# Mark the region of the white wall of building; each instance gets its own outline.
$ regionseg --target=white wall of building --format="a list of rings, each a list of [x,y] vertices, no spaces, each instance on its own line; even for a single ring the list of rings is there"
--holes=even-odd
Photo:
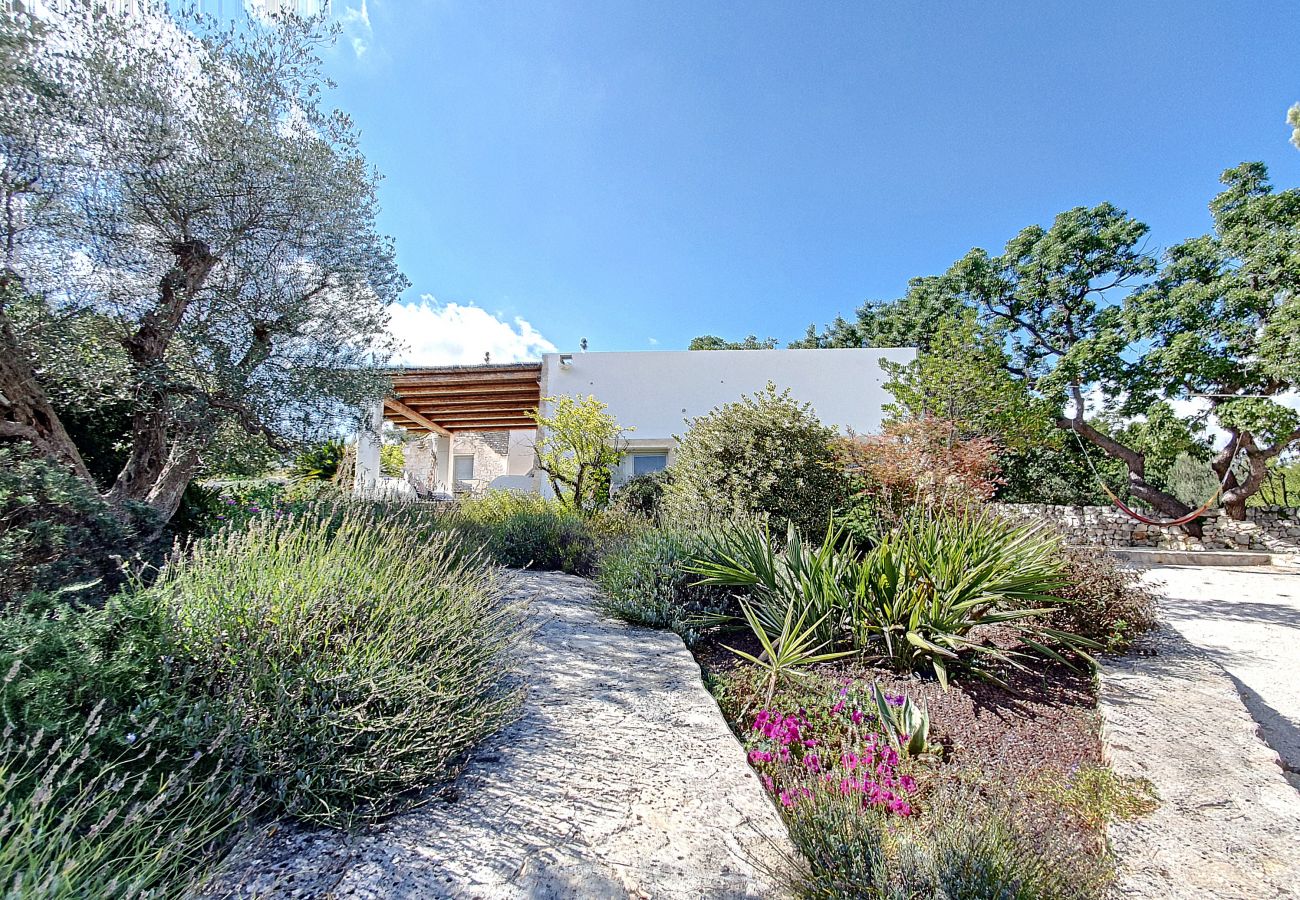
[[[543,362],[543,395],[594,396],[605,404],[621,425],[634,428],[633,441],[668,440],[685,432],[687,420],[764,388],[770,380],[780,390],[789,388],[796,401],[810,403],[823,424],[864,434],[880,430],[883,405],[891,399],[884,385],[888,377],[880,365],[882,359],[905,364],[915,358],[915,349],[892,349],[850,349],[613,352],[571,354],[569,365],[561,364],[561,354],[545,354]]]
[[[880,364],[882,360],[906,364],[916,357],[914,348],[888,349],[745,350],[741,351],[662,351],[547,354],[543,357],[542,397],[565,395],[580,397],[591,395],[604,403],[621,426],[635,429],[628,435],[630,453],[615,476],[616,484],[631,476],[636,451],[667,450],[670,465],[675,439],[686,432],[688,420],[763,389],[771,381],[779,390],[788,389],[797,401],[810,404],[821,421],[840,430],[866,434],[880,431],[884,404],[892,399],[884,386],[889,377]]]

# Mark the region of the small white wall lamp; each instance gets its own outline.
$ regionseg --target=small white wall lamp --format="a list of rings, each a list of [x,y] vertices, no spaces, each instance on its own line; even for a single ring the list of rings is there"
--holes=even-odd
[[[559,363],[562,368],[566,369],[571,368],[573,359],[573,354],[561,354],[559,357]]]

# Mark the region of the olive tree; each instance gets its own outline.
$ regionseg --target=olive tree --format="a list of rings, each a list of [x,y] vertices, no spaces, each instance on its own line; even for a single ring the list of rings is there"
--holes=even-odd
[[[118,356],[131,406],[125,463],[104,495],[114,506],[143,501],[168,519],[219,431],[232,426],[280,448],[336,427],[341,418],[384,390],[375,364],[389,351],[385,308],[407,284],[396,268],[392,241],[377,232],[376,174],[361,153],[355,128],[346,115],[323,104],[319,50],[330,39],[317,22],[292,18],[226,29],[203,17],[187,19],[188,31],[169,18],[119,17],[101,10],[67,17],[57,49],[35,30],[8,23],[7,53],[21,57],[31,85],[3,118],[6,252],[0,295],[1,438],[23,440],[88,479],[86,466],[44,391],[50,365],[69,367],[65,381],[94,374],[76,371],[78,359],[39,359],[61,325],[92,310]],[[7,309],[19,295],[36,296],[44,309],[39,328],[20,330]]]

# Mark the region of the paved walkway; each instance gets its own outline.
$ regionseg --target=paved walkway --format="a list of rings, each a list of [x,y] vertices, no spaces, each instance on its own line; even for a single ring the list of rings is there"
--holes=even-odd
[[[1150,778],[1162,802],[1149,817],[1113,826],[1111,836],[1122,865],[1116,897],[1261,899],[1300,896],[1300,793],[1287,779],[1276,748],[1295,765],[1300,706],[1296,680],[1300,671],[1300,575],[1279,570],[1173,567],[1148,570],[1146,577],[1161,590],[1165,624],[1132,654],[1107,663],[1101,677],[1101,704],[1108,757],[1117,772]]]
[[[774,897],[795,855],[779,817],[702,682],[699,668],[678,637],[670,633],[630,628],[595,612],[592,583],[554,573],[519,574],[516,591],[528,598],[536,626],[522,662],[529,688],[520,719],[481,747],[447,799],[440,799],[352,837],[289,828],[242,850],[212,895],[248,897],[473,898]]]

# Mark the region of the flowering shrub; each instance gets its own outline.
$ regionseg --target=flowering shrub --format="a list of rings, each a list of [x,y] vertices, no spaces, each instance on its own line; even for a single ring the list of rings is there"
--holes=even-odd
[[[877,810],[901,817],[912,815],[911,796],[918,790],[915,778],[906,771],[906,754],[900,754],[883,732],[874,701],[850,681],[826,707],[811,713],[805,708],[789,713],[763,708],[754,716],[749,742],[749,762],[757,769],[767,790],[787,809],[816,798],[819,793],[856,799],[862,811]],[[906,704],[904,695],[885,695],[883,700],[892,707]]]

